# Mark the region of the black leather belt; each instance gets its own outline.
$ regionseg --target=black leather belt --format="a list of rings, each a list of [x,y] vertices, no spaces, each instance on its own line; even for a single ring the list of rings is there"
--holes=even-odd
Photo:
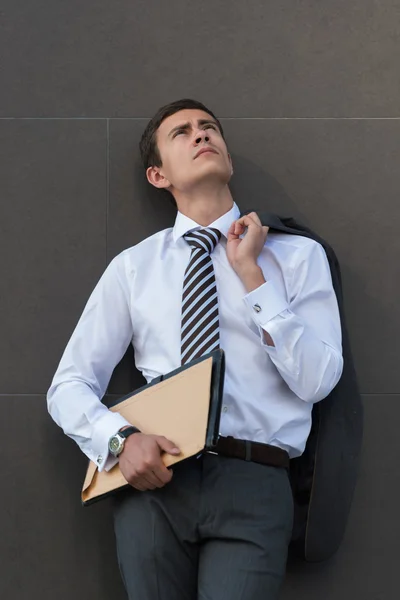
[[[213,451],[217,454],[228,457],[241,459],[271,466],[284,468],[288,469],[290,460],[287,452],[280,448],[267,444],[237,439],[229,436],[219,438]]]

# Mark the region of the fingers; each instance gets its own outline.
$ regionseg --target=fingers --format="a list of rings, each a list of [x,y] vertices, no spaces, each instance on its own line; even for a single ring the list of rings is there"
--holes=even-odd
[[[138,482],[137,483],[133,483],[129,482],[131,486],[132,487],[137,490],[142,492],[146,491],[147,488],[142,484]]]
[[[235,221],[233,221],[228,231],[228,235],[227,236],[228,240],[234,239],[238,239],[241,234],[245,231],[246,226],[242,220],[244,218],[242,218]]]
[[[239,240],[239,234],[240,236],[242,232],[239,227],[237,233],[236,230],[237,221],[234,221],[231,225],[228,231],[227,238],[228,242],[230,242],[234,240]],[[244,227],[243,230],[244,232]]]
[[[172,455],[176,455],[180,454],[180,449],[176,447],[174,443],[163,436],[156,436],[155,439],[157,443],[161,450],[168,453]]]
[[[253,211],[247,215],[245,216],[247,216],[254,221],[257,225],[262,226],[262,224],[256,212]]]
[[[248,226],[248,224],[240,219],[240,220],[237,221],[236,220],[234,232],[235,230],[235,235],[239,236],[243,234]]]
[[[129,484],[136,489],[140,491],[151,490],[162,487],[172,479],[172,471],[167,469],[163,462],[161,454],[164,452],[174,455],[180,454],[180,451],[173,442],[162,436],[138,434],[135,436],[130,436],[119,459],[119,465],[122,473]],[[130,438],[136,438],[133,442]]]
[[[143,477],[148,484],[150,489],[160,488],[164,486],[166,484],[157,476],[155,468],[151,471],[147,471],[143,476]]]
[[[246,227],[248,228],[261,227],[262,225],[258,215],[254,212],[247,214],[241,217],[232,224],[234,227],[234,233],[237,235],[242,235]]]
[[[147,477],[142,476],[141,478],[135,479],[130,482],[129,482],[132,487],[137,490],[143,492],[149,490],[153,490],[157,488],[164,487],[160,485],[156,485]]]
[[[164,484],[169,483],[172,478],[173,474],[173,471],[165,466],[163,462],[160,462],[160,464],[156,466],[154,470],[154,474],[162,484],[163,486]]]
[[[243,234],[246,228],[250,228],[253,232],[258,228],[262,229],[265,236],[266,237],[269,230],[269,226],[263,226],[256,212],[252,212],[247,215],[245,215],[232,223],[230,228],[228,232],[228,240],[232,239],[236,239]]]
[[[141,481],[141,482],[145,487],[147,489],[154,490],[154,489],[163,487],[165,485],[155,476],[154,472],[147,472],[146,474],[142,476]]]
[[[158,461],[149,466],[143,471],[141,475],[144,480],[150,485],[148,486],[154,486],[148,489],[161,488],[172,479],[172,471],[165,466],[160,456]]]
[[[241,217],[232,223],[229,229],[228,233],[234,234],[237,233],[236,229],[240,228],[243,230],[254,223],[259,226],[262,225],[260,220],[256,212],[252,212],[248,214]]]
[[[135,489],[142,492],[149,490],[154,490],[155,486],[151,483],[144,477],[140,477],[142,478],[135,479],[130,482],[130,485]]]
[[[151,490],[164,487],[172,478],[172,470],[168,470],[160,459],[160,465],[155,465],[152,467],[147,467],[139,470],[132,474],[128,482],[131,486],[140,491]]]
[[[227,236],[229,239],[229,236],[234,236],[235,234],[235,227],[236,221],[233,221],[229,228],[228,232],[228,236]]]

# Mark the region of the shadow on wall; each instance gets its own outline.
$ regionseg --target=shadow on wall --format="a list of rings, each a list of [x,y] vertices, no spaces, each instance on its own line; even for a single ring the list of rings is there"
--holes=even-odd
[[[292,200],[283,187],[276,179],[257,165],[245,158],[232,155],[235,172],[231,182],[231,189],[234,200],[239,206],[242,211],[252,209],[271,212],[283,217],[294,217],[303,224],[308,225],[307,218],[299,209],[294,200]]]

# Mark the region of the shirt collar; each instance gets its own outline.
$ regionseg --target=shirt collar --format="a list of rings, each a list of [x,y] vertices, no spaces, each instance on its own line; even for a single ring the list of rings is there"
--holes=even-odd
[[[240,211],[235,202],[232,208],[208,226],[218,229],[222,234],[223,236],[227,237],[228,231],[233,221],[237,220],[240,216]],[[202,228],[200,225],[193,220],[179,212],[178,211],[173,230],[173,239],[175,243],[181,237],[187,232],[195,229]]]

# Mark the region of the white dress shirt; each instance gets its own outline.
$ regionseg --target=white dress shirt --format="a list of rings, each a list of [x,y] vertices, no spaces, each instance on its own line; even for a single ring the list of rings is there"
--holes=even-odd
[[[212,255],[218,292],[221,348],[225,351],[226,371],[220,429],[221,435],[268,443],[286,449],[293,458],[303,453],[310,429],[312,404],[326,397],[338,382],[343,368],[340,319],[326,254],[320,244],[302,236],[270,233],[258,261],[266,280],[265,284],[248,294],[226,257],[226,236],[231,223],[241,215],[235,203],[233,208],[209,226],[221,230],[222,238]],[[178,212],[174,227],[159,232],[116,256],[108,266],[91,295],[63,355],[47,395],[49,412],[54,420],[80,447],[87,457],[96,462],[100,470],[111,468],[117,460],[108,453],[108,439],[128,422],[121,416],[112,412],[101,402],[113,371],[132,342],[134,349],[135,363],[148,382],[180,366],[180,334],[182,285],[191,250],[182,235],[200,225]],[[270,347],[264,342],[263,329],[269,333],[275,345]]]

